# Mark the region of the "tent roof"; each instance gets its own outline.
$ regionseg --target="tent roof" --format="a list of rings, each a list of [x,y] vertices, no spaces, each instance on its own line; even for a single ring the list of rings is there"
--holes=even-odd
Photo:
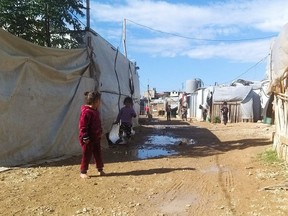
[[[224,87],[216,87],[214,88],[213,99],[214,102],[224,102],[222,101],[231,102],[242,101],[245,99],[252,89],[252,87],[250,86],[226,86]]]
[[[270,74],[271,72],[271,79],[274,80],[279,80],[283,75],[288,66],[288,24],[286,24],[278,36],[275,40],[273,45],[272,48],[272,71],[269,71]]]

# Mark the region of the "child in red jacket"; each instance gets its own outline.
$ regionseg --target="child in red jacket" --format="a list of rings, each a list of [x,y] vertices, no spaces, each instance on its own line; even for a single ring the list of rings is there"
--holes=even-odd
[[[81,106],[81,113],[79,123],[79,140],[82,150],[82,156],[80,172],[81,171],[80,178],[90,178],[87,174],[88,167],[92,156],[93,155],[96,165],[97,170],[98,168],[99,175],[105,175],[103,169],[104,165],[103,165],[101,149],[100,143],[101,139],[102,131],[100,116],[98,109],[100,105],[101,94],[93,91],[84,93],[85,97],[85,105]]]

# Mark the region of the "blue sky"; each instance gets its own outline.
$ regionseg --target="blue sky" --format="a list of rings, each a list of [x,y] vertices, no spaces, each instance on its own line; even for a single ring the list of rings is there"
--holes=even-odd
[[[147,88],[147,84],[159,92],[177,90],[185,90],[186,80],[201,79],[205,86],[220,84],[227,84],[236,79],[255,80],[263,80],[266,76],[266,66],[269,59],[270,46],[288,20],[288,0],[213,0],[192,0],[188,1],[180,0],[168,0],[164,1],[152,0],[111,0],[104,1],[90,0],[91,11],[90,17],[91,28],[98,33],[114,46],[124,53],[122,41],[122,32],[123,20],[126,19],[126,46],[128,58],[137,62],[139,68],[141,95]]]

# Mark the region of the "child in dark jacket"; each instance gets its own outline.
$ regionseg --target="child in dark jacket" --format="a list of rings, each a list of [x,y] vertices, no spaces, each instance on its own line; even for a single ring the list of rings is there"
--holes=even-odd
[[[224,125],[226,125],[228,121],[228,114],[229,110],[227,106],[227,102],[225,101],[223,104],[222,109],[221,107],[222,118],[223,116],[223,121]]]
[[[90,178],[87,174],[88,167],[92,156],[93,155],[96,164],[96,168],[97,168],[100,176],[105,174],[103,170],[104,165],[102,160],[102,156],[100,143],[101,139],[102,131],[100,116],[98,109],[100,105],[101,94],[97,92],[92,91],[84,93],[85,97],[85,103],[87,104],[81,106],[81,113],[79,123],[79,140],[82,150],[82,157],[80,171],[81,171],[80,178]]]
[[[170,121],[171,119],[171,105],[168,105],[166,109],[167,121]],[[167,104],[166,103],[166,105],[167,105]]]
[[[126,97],[124,100],[124,104],[125,106],[120,109],[122,110],[120,110],[116,120],[115,123],[118,124],[121,120],[121,123],[119,131],[119,137],[122,138],[123,138],[123,133],[125,132],[127,138],[130,139],[131,135],[132,123],[132,118],[134,118],[136,117],[136,113],[134,109],[133,108],[133,101],[131,97]]]

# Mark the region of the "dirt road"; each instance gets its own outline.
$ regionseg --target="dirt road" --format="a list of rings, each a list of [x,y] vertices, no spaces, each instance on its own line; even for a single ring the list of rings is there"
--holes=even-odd
[[[89,171],[92,178],[84,180],[79,178],[79,170],[80,156],[74,157],[63,161],[53,162],[26,168],[17,168],[0,173],[0,215],[91,215],[124,216],[133,215],[148,216],[178,216],[253,215],[288,215],[288,199],[287,168],[280,166],[266,165],[257,156],[271,146],[271,135],[274,130],[273,126],[260,123],[242,123],[225,125],[202,122],[195,122],[189,123],[177,120],[168,122],[163,119],[153,119],[150,123],[144,119],[136,130],[132,144],[103,149],[106,176],[97,176],[92,164]]]

